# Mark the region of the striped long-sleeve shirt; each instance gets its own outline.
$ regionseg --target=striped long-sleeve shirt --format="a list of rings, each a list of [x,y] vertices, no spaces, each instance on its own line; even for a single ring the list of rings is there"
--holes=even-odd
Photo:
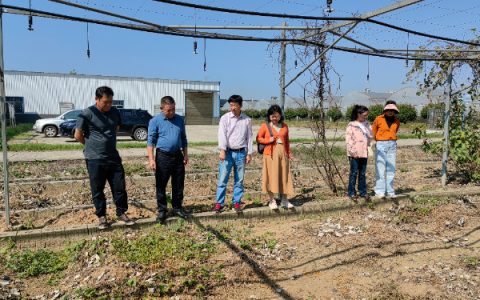
[[[251,119],[242,113],[237,118],[232,112],[228,112],[222,116],[219,123],[218,136],[218,148],[221,150],[225,150],[228,148],[232,149],[247,148],[247,153],[252,155],[253,151],[253,137]]]

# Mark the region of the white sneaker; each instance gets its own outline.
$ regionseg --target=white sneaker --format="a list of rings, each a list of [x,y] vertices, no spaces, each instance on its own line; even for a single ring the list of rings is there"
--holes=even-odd
[[[294,205],[289,202],[288,199],[284,198],[282,198],[281,202],[281,206],[286,209],[290,209],[294,208]]]
[[[269,206],[271,210],[277,210],[278,208],[278,206],[275,199],[271,199],[273,200],[270,200],[268,206]]]

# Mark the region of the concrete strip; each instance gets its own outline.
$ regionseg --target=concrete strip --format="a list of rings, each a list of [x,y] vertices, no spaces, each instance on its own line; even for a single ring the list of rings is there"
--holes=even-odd
[[[216,214],[212,212],[197,213],[192,216],[192,222],[199,221],[215,221],[244,219],[261,218],[272,218],[282,216],[304,215],[332,211],[348,209],[359,206],[349,201],[337,201],[328,203],[316,202],[308,203],[297,207],[293,210],[288,211],[281,209],[277,211],[273,211],[266,207],[247,209],[240,214],[233,212],[224,212],[220,214]],[[0,233],[0,240],[11,239],[16,242],[41,240],[60,237],[81,236],[87,237],[105,231],[101,231],[95,226],[91,224],[76,227],[57,229],[44,229],[20,231]],[[407,201],[414,196],[426,195],[447,196],[472,195],[480,194],[480,188],[475,188],[471,189],[459,189],[453,190],[421,192],[398,195],[398,202]],[[156,224],[154,217],[148,219],[142,219],[138,220],[136,225],[130,228],[142,228]],[[389,204],[391,200],[382,199],[373,200],[373,205]],[[111,230],[123,228],[127,226],[113,223]],[[176,222],[177,218],[170,218],[166,221],[169,224]]]

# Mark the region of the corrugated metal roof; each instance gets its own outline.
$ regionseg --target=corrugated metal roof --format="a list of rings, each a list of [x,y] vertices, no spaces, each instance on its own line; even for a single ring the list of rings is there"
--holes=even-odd
[[[40,76],[63,77],[80,78],[97,78],[107,80],[137,80],[154,81],[158,81],[166,83],[190,83],[194,84],[198,83],[209,84],[220,84],[220,81],[207,81],[189,80],[167,79],[141,77],[112,76],[97,75],[62,73],[54,73],[38,72],[26,71],[10,70],[6,70],[4,74],[13,75],[17,75]]]

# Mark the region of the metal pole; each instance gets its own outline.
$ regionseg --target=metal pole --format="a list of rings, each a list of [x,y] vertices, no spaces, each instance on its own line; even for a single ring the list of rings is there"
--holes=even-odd
[[[292,83],[314,64],[317,61],[321,59],[324,54],[334,46],[352,30],[355,28],[358,23],[355,23],[336,40],[331,44],[324,49],[313,61],[306,66],[294,77],[285,85],[285,88],[289,86]]]
[[[285,89],[286,63],[286,44],[285,42],[281,42],[280,53],[280,84],[280,105],[282,109],[282,111],[284,111],[285,103]],[[281,35],[282,39],[286,39],[286,32],[287,31],[283,30]],[[287,23],[283,22],[282,26],[286,27]]]
[[[453,68],[454,63],[451,61],[447,71],[447,84],[445,92],[446,100],[445,104],[444,119],[444,139],[442,161],[442,171],[441,182],[443,187],[445,187],[447,183],[447,166],[449,151],[449,140],[450,118],[451,112],[452,90]]]
[[[359,18],[363,19],[367,19],[384,14],[388,13],[392,11],[397,10],[423,1],[425,0],[404,0],[406,1],[397,2],[385,7],[360,15]],[[327,31],[330,31],[336,29],[353,24],[353,23],[357,21],[343,21],[345,22],[340,22],[328,25],[313,34],[307,34],[299,39],[306,39]]]
[[[6,128],[6,101],[4,74],[3,46],[3,12],[0,8],[0,99],[1,129],[2,141],[3,161],[4,193],[5,218],[7,227],[11,226],[10,225],[10,218],[9,195],[8,163],[7,147]],[[2,4],[2,0],[0,0],[0,5]]]

